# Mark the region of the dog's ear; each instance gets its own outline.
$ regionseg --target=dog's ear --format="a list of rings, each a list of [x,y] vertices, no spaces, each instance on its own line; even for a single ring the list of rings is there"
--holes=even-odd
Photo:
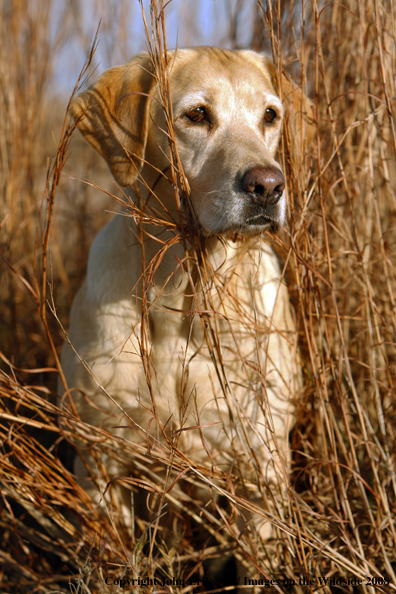
[[[144,158],[149,124],[150,97],[155,81],[152,65],[148,54],[144,53],[137,56],[124,66],[119,66],[108,70],[87,90],[81,93],[73,102],[71,108],[71,116],[77,121],[77,125],[82,134],[107,162],[117,182],[122,186],[129,186],[134,182],[142,165],[142,159]]]
[[[316,129],[313,114],[313,104],[307,96],[303,93],[302,89],[283,73],[281,81],[278,76],[272,59],[266,55],[261,54],[261,57],[264,62],[265,68],[271,79],[272,85],[282,100],[284,108],[284,121],[286,126],[291,130],[291,136],[299,142],[301,135],[301,130],[303,130],[303,139],[307,145],[311,145]]]
[[[308,97],[303,93],[302,89],[284,74],[282,74],[282,99],[284,106],[284,118],[285,123],[291,132],[291,136],[299,143],[301,136],[301,132],[306,145],[310,146],[313,140],[316,129],[313,110],[314,105]]]

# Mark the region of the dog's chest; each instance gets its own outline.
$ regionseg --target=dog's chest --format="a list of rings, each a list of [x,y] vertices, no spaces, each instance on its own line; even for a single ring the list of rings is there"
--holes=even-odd
[[[246,363],[251,382],[255,382],[255,371],[260,355],[263,359],[269,341],[271,322],[279,289],[279,270],[275,255],[269,247],[258,249],[240,251],[230,248],[219,268],[206,275],[205,283],[197,280],[192,290],[191,282],[180,282],[173,291],[154,299],[152,291],[148,317],[150,332],[150,359],[158,387],[164,395],[169,391],[178,403],[191,396],[191,392],[198,393],[209,388],[221,391],[219,376],[229,376],[233,382],[246,381]]]

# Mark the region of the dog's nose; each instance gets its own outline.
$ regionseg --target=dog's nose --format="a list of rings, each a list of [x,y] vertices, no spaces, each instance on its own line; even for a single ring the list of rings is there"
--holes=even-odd
[[[257,203],[268,204],[274,205],[279,201],[285,188],[285,180],[282,171],[275,167],[262,167],[258,166],[252,168],[245,172],[241,181],[243,190],[251,195],[253,201]]]

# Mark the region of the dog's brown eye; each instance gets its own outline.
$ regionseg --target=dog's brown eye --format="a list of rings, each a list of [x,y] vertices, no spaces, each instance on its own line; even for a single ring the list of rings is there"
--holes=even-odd
[[[273,109],[269,108],[268,108],[265,113],[264,117],[264,121],[268,123],[272,123],[273,122],[277,115],[276,113]]]
[[[187,118],[192,122],[200,122],[207,118],[206,110],[202,107],[198,107],[189,111],[186,115]]]

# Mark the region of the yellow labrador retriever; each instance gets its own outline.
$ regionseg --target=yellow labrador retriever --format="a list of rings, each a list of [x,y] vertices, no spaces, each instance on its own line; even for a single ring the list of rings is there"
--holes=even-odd
[[[275,156],[282,127],[284,108],[276,90],[273,67],[269,59],[252,51],[229,51],[205,46],[171,52],[168,67],[177,151],[188,185],[192,214],[186,218],[185,205],[177,203],[170,165],[167,125],[150,55],[142,53],[123,66],[110,69],[76,99],[71,110],[81,132],[106,161],[118,184],[131,187],[133,202],[150,209],[156,224],[124,212],[113,218],[94,239],[89,258],[87,276],[73,303],[68,337],[75,350],[65,345],[62,355],[62,364],[77,411],[83,420],[130,439],[160,443],[168,436],[191,463],[231,474],[237,492],[244,481],[256,485],[255,499],[262,502],[264,489],[274,482],[287,484],[288,434],[293,424],[292,397],[299,385],[299,372],[295,360],[295,333],[287,292],[275,254],[262,238],[263,230],[283,227],[286,209],[285,179]],[[190,223],[190,232],[201,237],[205,257],[199,266],[188,261],[188,245],[180,239],[180,217]],[[98,487],[92,480],[99,472],[90,458],[91,478],[79,459],[75,468],[84,487],[98,500]],[[110,478],[128,474],[127,467],[109,458],[105,466]],[[142,332],[142,302],[147,313],[146,344]],[[124,508],[127,515],[131,500],[124,496]],[[131,418],[138,429],[128,433]],[[91,375],[80,361],[84,360],[92,370]],[[150,287],[146,280],[152,272]]]

